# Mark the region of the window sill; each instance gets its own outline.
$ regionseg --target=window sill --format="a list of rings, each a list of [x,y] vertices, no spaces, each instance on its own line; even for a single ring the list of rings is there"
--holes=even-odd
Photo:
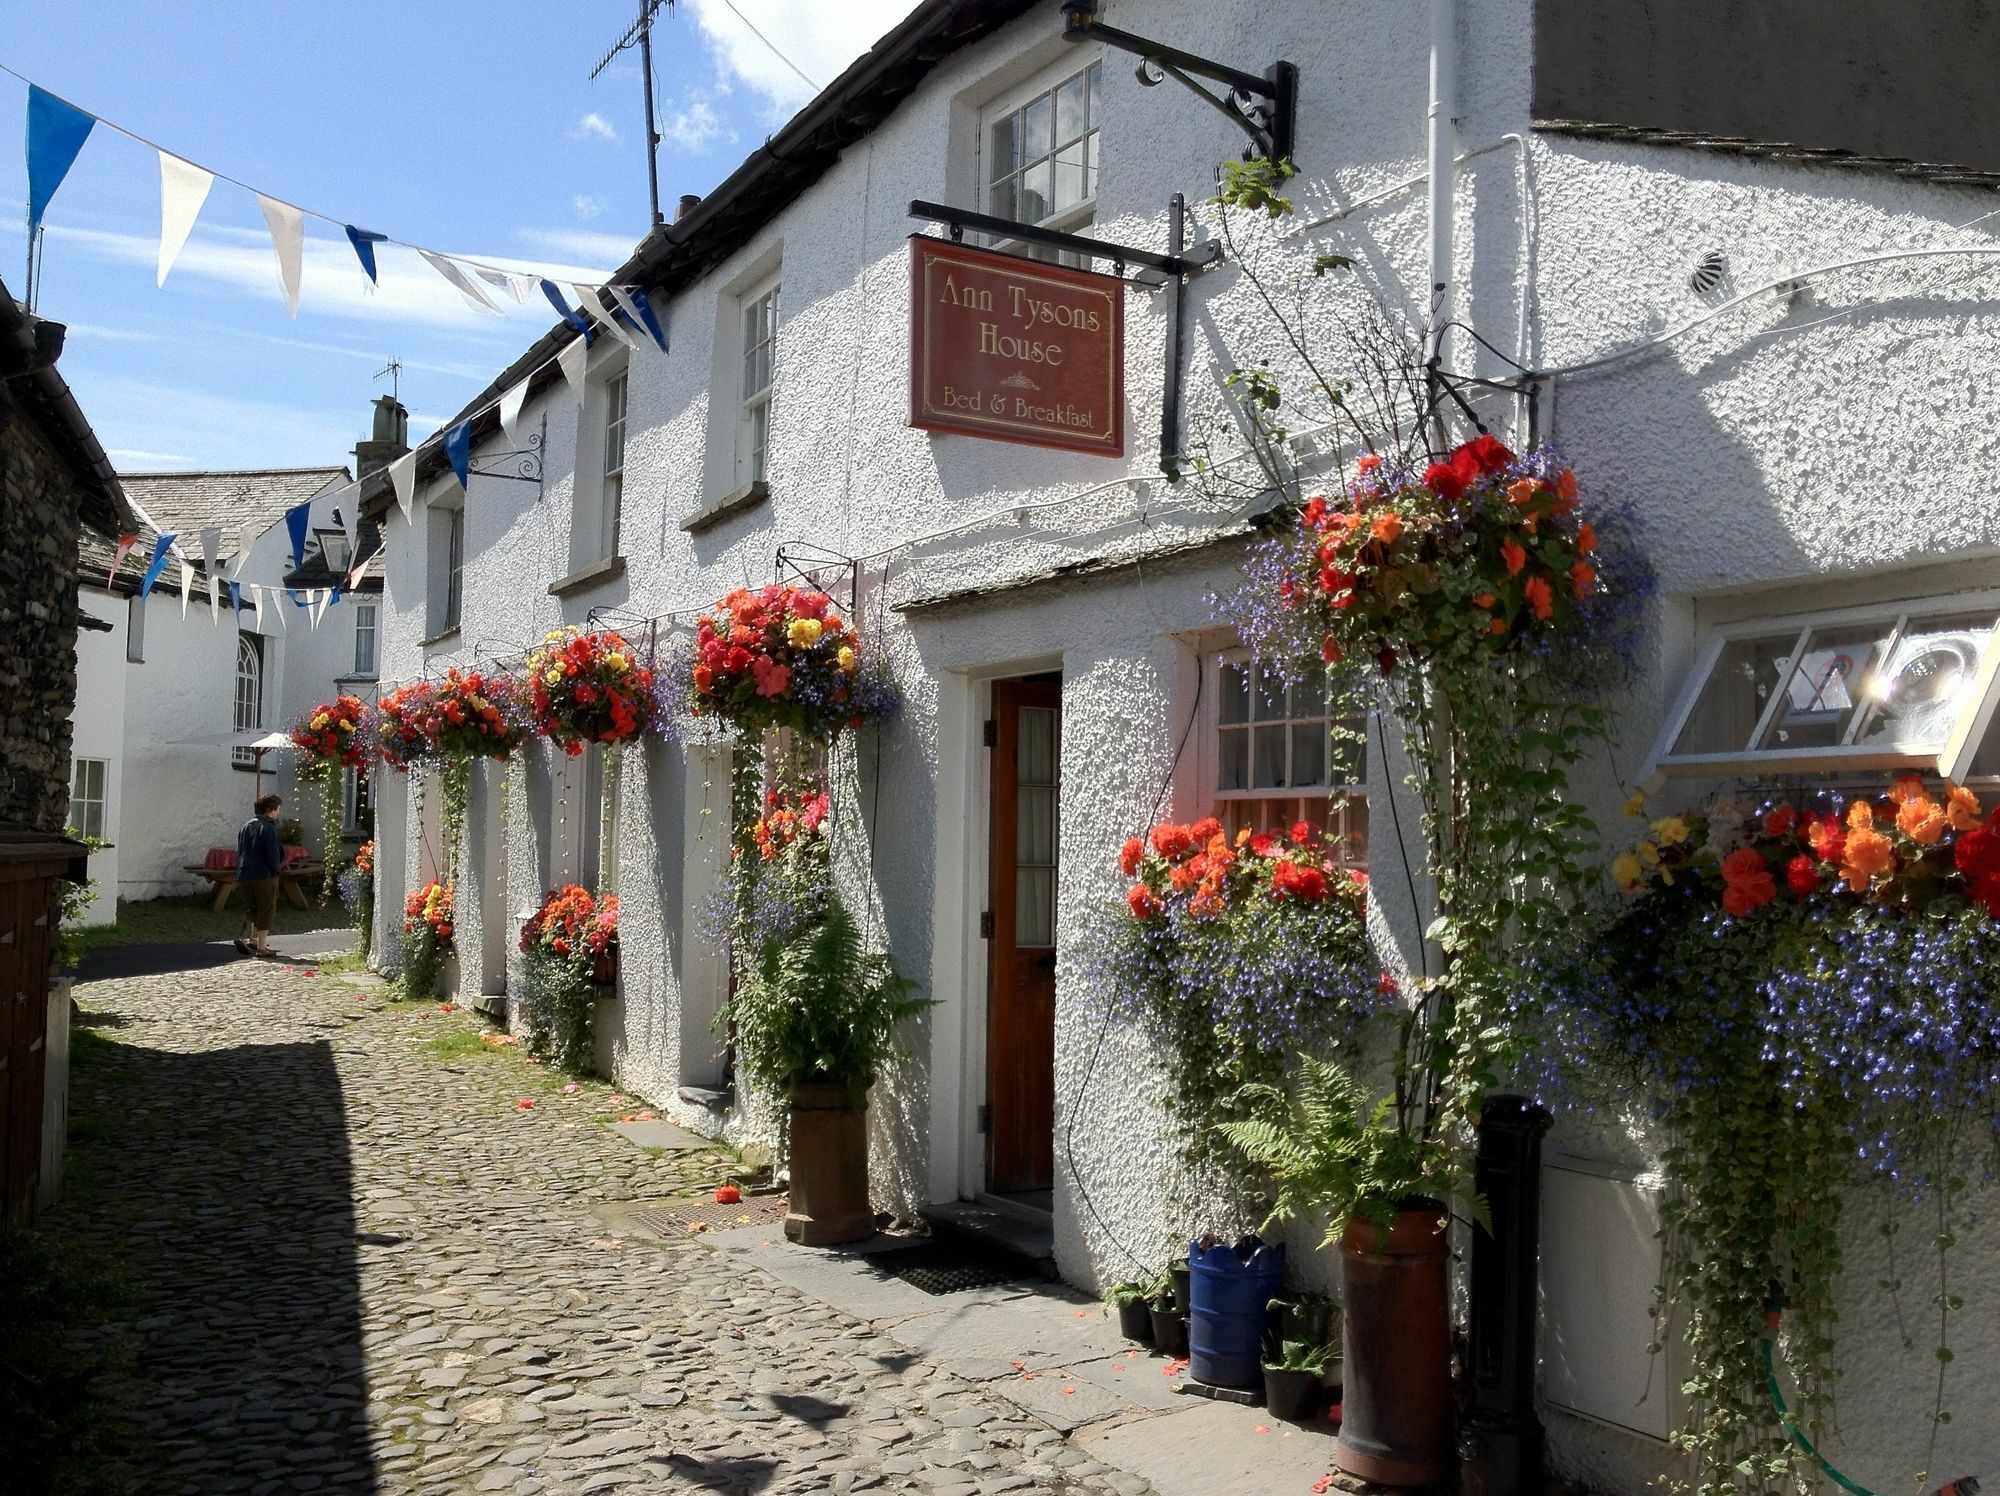
[[[335,677],[335,685],[374,683],[379,682],[379,675],[373,671],[365,674],[359,673],[343,674]]]
[[[614,556],[574,570],[566,576],[547,585],[547,593],[552,596],[562,597],[623,576],[626,568],[625,557]]]
[[[458,639],[461,632],[461,625],[454,624],[420,641],[420,647],[426,649]]]
[[[686,533],[697,534],[707,530],[738,514],[767,502],[769,497],[768,483],[763,480],[756,480],[702,506],[681,521],[680,528]]]

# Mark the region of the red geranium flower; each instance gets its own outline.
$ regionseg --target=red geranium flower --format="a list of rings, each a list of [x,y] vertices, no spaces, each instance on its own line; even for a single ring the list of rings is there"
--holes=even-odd
[[[1761,853],[1752,848],[1744,847],[1736,850],[1723,859],[1721,869],[1725,884],[1722,905],[1730,915],[1740,918],[1774,899],[1777,892],[1774,878]]]

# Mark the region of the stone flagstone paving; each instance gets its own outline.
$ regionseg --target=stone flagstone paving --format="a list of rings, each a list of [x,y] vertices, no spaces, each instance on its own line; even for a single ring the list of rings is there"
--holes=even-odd
[[[712,1150],[648,1153],[605,1126],[641,1108],[598,1085],[564,1096],[556,1080],[481,1042],[475,1016],[392,1004],[334,978],[247,962],[217,970],[92,984],[76,994],[99,1037],[74,1084],[84,1126],[75,1189],[51,1227],[108,1241],[141,1279],[142,1301],[128,1316],[140,1360],[119,1390],[134,1449],[129,1489],[150,1493],[290,1492],[773,1493],[912,1491],[928,1496],[997,1496],[1010,1490],[1147,1493],[1143,1479],[1102,1465],[1010,1400],[955,1376],[754,1268],[689,1243],[612,1235],[592,1207],[712,1189],[733,1164]]]

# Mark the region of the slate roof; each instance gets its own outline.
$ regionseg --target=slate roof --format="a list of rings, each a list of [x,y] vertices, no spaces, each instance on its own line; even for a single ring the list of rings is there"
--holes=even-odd
[[[171,472],[122,475],[124,492],[154,523],[135,522],[132,532],[140,537],[113,578],[111,591],[135,593],[161,529],[188,537],[182,549],[199,563],[198,532],[213,525],[225,531],[224,552],[233,551],[239,527],[249,523],[261,531],[281,521],[286,511],[313,496],[330,483],[348,478],[348,468],[334,467]],[[103,588],[115,554],[116,539],[86,532],[79,547],[79,580]],[[171,561],[158,585],[173,593],[178,591],[179,563]],[[324,568],[308,536],[307,567]],[[301,581],[298,586],[332,585],[330,581]],[[362,522],[364,547],[371,524]],[[372,545],[381,545],[378,529]]]
[[[1532,128],[1539,134],[1698,150],[1711,153],[1753,157],[1786,163],[1890,174],[1946,185],[1986,188],[2000,187],[2000,173],[1954,165],[1863,155],[1839,149],[1806,147],[1788,143],[1673,129],[1566,119],[1535,120]]]

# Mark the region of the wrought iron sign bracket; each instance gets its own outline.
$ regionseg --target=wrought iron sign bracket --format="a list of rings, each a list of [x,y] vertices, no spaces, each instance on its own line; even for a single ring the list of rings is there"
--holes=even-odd
[[[1298,74],[1296,65],[1280,60],[1262,77],[1101,23],[1097,18],[1097,0],[1063,0],[1064,39],[1074,41],[1096,40],[1139,56],[1138,81],[1151,88],[1170,77],[1222,114],[1247,135],[1251,145],[1246,157],[1259,154],[1273,162],[1292,156],[1295,144]],[[1198,77],[1222,85],[1226,92],[1219,96],[1195,81]]]
[[[481,460],[485,465],[468,465],[468,476],[480,476],[507,481],[530,483],[536,485],[538,502],[542,495],[544,480],[544,451],[546,440],[547,414],[543,412],[537,430],[529,433],[524,446],[515,450],[488,454]]]
[[[848,614],[852,619],[858,607],[858,561],[805,541],[790,541],[780,545],[776,554],[776,570],[779,581],[798,581],[824,592],[833,593],[844,575]],[[835,580],[830,588],[823,577],[830,572]]]
[[[1182,458],[1180,440],[1185,353],[1183,331],[1186,289],[1189,277],[1217,265],[1222,259],[1221,243],[1209,239],[1189,249],[1186,243],[1187,204],[1184,195],[1176,193],[1168,205],[1168,248],[1163,252],[1117,244],[921,200],[911,201],[910,216],[944,223],[958,242],[967,228],[1003,239],[1032,243],[1075,254],[1111,261],[1121,280],[1128,262],[1157,274],[1133,278],[1133,283],[1154,291],[1165,289],[1172,292],[1167,318],[1160,465],[1169,482],[1179,481]]]

